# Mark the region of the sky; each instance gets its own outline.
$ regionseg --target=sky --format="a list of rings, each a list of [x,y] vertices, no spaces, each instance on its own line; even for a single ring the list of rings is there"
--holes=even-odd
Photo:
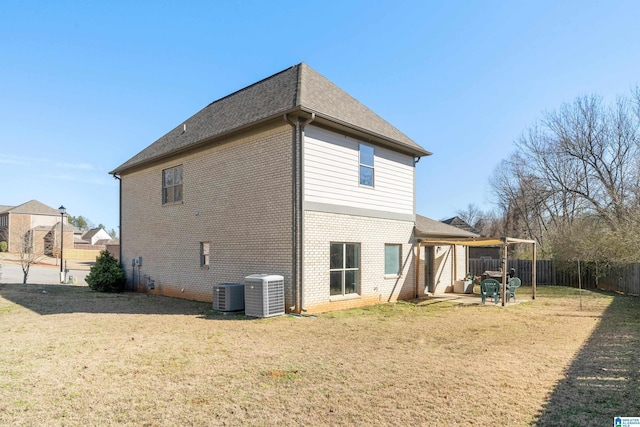
[[[63,204],[69,213],[118,231],[119,185],[110,172],[213,101],[303,61],[399,129],[434,155],[422,158],[416,169],[416,213],[438,220],[452,217],[472,204],[487,212],[495,207],[488,182],[492,173],[515,149],[514,141],[547,113],[582,95],[601,95],[607,102],[629,94],[640,82],[640,1],[505,1],[368,1],[350,0],[317,2],[253,1],[56,1],[2,0],[0,8],[0,205],[16,206],[34,199],[55,208]]]

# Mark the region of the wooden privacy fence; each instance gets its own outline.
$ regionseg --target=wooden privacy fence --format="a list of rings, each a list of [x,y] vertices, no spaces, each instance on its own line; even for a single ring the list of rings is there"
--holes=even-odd
[[[610,290],[632,295],[640,295],[640,263],[613,265],[599,265],[580,263],[580,270],[581,284],[583,288]],[[537,260],[536,269],[537,285],[557,285],[579,287],[578,272],[578,262],[570,263],[563,263],[552,260]],[[507,271],[514,268],[523,285],[531,285],[532,260],[507,260]],[[469,259],[469,272],[474,275],[479,275],[488,270],[502,270],[501,259]]]
[[[100,254],[101,250],[75,249],[64,249],[63,253],[64,259],[82,260],[91,261],[95,261]]]

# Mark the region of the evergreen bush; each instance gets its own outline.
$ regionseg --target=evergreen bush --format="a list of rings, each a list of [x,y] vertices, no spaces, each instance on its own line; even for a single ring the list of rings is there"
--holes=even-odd
[[[123,292],[126,280],[124,271],[117,260],[107,251],[103,249],[98,257],[94,266],[91,267],[89,275],[86,276],[85,280],[91,289],[100,292]]]
[[[8,243],[5,241],[0,241],[0,252],[7,252],[8,248]]]

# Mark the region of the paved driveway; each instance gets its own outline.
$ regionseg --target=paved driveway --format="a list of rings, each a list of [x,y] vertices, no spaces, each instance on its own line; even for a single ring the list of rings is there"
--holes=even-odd
[[[60,272],[59,268],[47,266],[31,266],[29,272],[27,283],[32,284],[60,284]],[[14,264],[1,264],[1,272],[0,283],[22,283],[23,279],[23,274],[21,266]],[[77,279],[77,285],[86,285],[85,278],[88,274],[90,272],[86,270],[70,270],[67,277],[72,276]]]

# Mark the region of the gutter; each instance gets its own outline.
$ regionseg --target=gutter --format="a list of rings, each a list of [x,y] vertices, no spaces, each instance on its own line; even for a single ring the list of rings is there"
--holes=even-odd
[[[369,138],[369,142],[377,142],[378,144],[385,145],[392,147],[397,151],[412,155],[418,159],[424,156],[431,156],[433,153],[426,150],[421,147],[419,149],[406,143],[355,125],[328,115],[323,114],[307,107],[300,106],[299,111],[314,115],[321,119],[351,130],[356,133],[367,135],[369,135],[376,139],[375,141]],[[402,134],[402,132],[396,129],[396,130]]]
[[[257,120],[222,132],[199,141],[194,141],[176,150],[172,150],[168,152],[132,163],[126,162],[109,173],[113,175],[117,174],[120,175],[130,170],[134,170],[146,164],[164,160],[174,156],[220,139],[223,139],[248,130],[256,126],[259,126],[284,115],[286,121],[291,124],[292,123],[288,116],[295,113],[301,113],[311,115],[311,120],[316,121],[321,120],[338,126],[350,130],[354,133],[369,136],[369,142],[375,142],[406,154],[412,155],[416,158],[433,155],[432,153],[423,149],[418,149],[400,141],[391,138],[365,129],[349,123],[321,113],[306,107],[300,106],[296,106]],[[171,130],[168,134],[174,132],[182,132],[184,123],[183,124]],[[189,126],[188,120],[186,123],[189,128]]]

